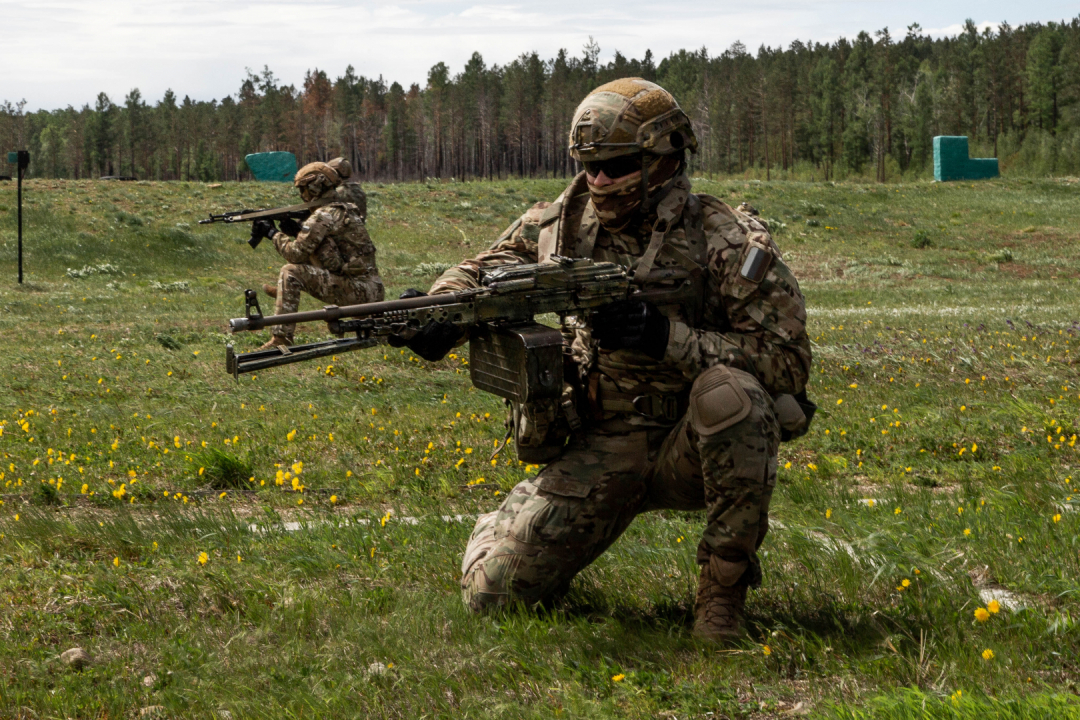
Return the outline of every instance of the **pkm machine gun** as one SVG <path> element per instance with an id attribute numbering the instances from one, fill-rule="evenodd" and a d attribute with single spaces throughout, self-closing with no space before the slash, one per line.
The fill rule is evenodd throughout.
<path id="1" fill-rule="evenodd" d="M 471 381 L 478 388 L 518 402 L 558 396 L 563 387 L 562 336 L 560 330 L 537 323 L 534 317 L 548 313 L 564 316 L 581 315 L 620 299 L 635 298 L 662 304 L 678 302 L 693 296 L 698 286 L 690 272 L 679 268 L 656 270 L 649 275 L 649 290 L 640 289 L 631 282 L 627 268 L 614 263 L 552 256 L 552 262 L 507 266 L 481 271 L 481 287 L 442 294 L 340 307 L 331 305 L 320 310 L 263 317 L 253 290 L 246 291 L 246 316 L 228 321 L 231 333 L 260 330 L 272 325 L 326 322 L 329 331 L 340 339 L 280 349 L 235 354 L 231 343 L 227 348 L 227 371 L 235 377 L 256 370 L 369 347 L 390 335 L 419 330 L 432 320 L 456 325 L 469 332 Z"/>

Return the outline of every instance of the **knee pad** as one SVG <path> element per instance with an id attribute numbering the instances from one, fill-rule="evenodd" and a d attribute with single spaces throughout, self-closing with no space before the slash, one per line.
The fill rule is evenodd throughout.
<path id="1" fill-rule="evenodd" d="M 723 365 L 716 365 L 700 374 L 693 384 L 690 395 L 688 416 L 692 427 L 701 436 L 715 435 L 746 419 L 751 412 L 752 404 L 748 394 L 739 383 L 733 371 Z"/>
<path id="2" fill-rule="evenodd" d="M 496 541 L 494 532 L 496 518 L 499 511 L 493 511 L 479 516 L 466 548 L 462 562 L 462 574 L 463 580 L 476 563 L 482 559 L 490 552 Z"/>

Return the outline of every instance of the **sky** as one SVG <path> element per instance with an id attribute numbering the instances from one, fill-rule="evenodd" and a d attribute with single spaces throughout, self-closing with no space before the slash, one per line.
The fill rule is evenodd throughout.
<path id="1" fill-rule="evenodd" d="M 237 92 L 248 68 L 257 72 L 267 65 L 283 83 L 301 86 L 305 71 L 318 67 L 334 79 L 352 64 L 356 74 L 424 85 L 429 68 L 441 61 L 458 73 L 475 50 L 490 64 L 505 64 L 523 53 L 537 51 L 545 60 L 564 48 L 577 57 L 591 36 L 601 47 L 601 63 L 610 59 L 616 50 L 638 59 L 650 48 L 657 60 L 677 50 L 706 48 L 710 55 L 718 55 L 739 40 L 753 52 L 760 46 L 787 46 L 794 40 L 825 42 L 887 27 L 898 38 L 915 22 L 933 36 L 955 35 L 968 17 L 981 26 L 1067 20 L 1080 14 L 1075 0 L 1006 1 L 896 0 L 758 0 L 752 3 L 714 2 L 707 0 L 538 1 L 526 3 L 480 3 L 451 0 L 59 0 L 0 0 L 0 101 L 26 101 L 28 111 L 91 103 L 102 90 L 118 104 L 133 87 L 153 104 L 170 88 L 181 98 L 187 95 L 197 100 L 219 99 Z"/>

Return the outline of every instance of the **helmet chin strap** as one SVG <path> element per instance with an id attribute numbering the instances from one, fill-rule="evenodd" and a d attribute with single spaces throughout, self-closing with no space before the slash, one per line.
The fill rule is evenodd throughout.
<path id="1" fill-rule="evenodd" d="M 649 202 L 649 184 L 648 177 L 649 155 L 647 151 L 643 149 L 641 153 L 641 177 L 642 199 L 640 207 L 642 212 L 647 214 Z"/>
<path id="2" fill-rule="evenodd" d="M 667 180 L 654 196 L 650 199 L 648 169 L 652 155 L 643 149 L 641 155 L 641 192 L 642 200 L 636 211 L 637 216 L 641 220 L 647 219 L 652 210 L 664 199 L 673 185 L 674 179 L 685 171 L 687 164 L 685 158 L 681 161 L 678 169 L 672 177 Z"/>

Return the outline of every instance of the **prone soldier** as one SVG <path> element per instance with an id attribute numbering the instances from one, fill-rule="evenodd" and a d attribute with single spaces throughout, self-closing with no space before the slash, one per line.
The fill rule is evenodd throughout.
<path id="1" fill-rule="evenodd" d="M 515 404 L 512 421 L 520 459 L 547 463 L 537 476 L 520 482 L 497 510 L 479 517 L 464 554 L 461 585 L 466 606 L 479 612 L 513 601 L 542 603 L 565 593 L 573 577 L 605 551 L 640 513 L 656 509 L 706 510 L 706 523 L 696 550 L 700 573 L 695 610 L 695 635 L 718 640 L 740 634 L 747 589 L 761 584 L 759 550 L 768 530 L 768 511 L 777 476 L 777 454 L 782 435 L 803 433 L 810 418 L 790 396 L 803 400 L 812 360 L 803 295 L 767 229 L 753 216 L 710 196 L 693 193 L 686 172 L 686 151 L 695 152 L 698 143 L 688 118 L 665 89 L 637 77 L 607 83 L 590 93 L 575 111 L 568 149 L 585 168 L 554 203 L 538 203 L 512 224 L 489 250 L 445 272 L 431 288 L 433 294 L 478 287 L 481 270 L 508 264 L 547 262 L 554 256 L 581 257 L 625 265 L 638 285 L 663 285 L 664 268 L 688 270 L 700 289 L 693 301 L 659 306 L 637 298 L 612 303 L 587 316 L 564 318 L 562 327 L 570 379 L 562 402 Z M 458 326 L 432 321 L 415 334 L 390 338 L 431 361 L 442 357 L 466 337 Z"/>
<path id="2" fill-rule="evenodd" d="M 271 220 L 256 220 L 252 227 L 252 238 L 269 238 L 287 263 L 281 268 L 276 286 L 264 285 L 264 291 L 276 300 L 275 314 L 297 312 L 302 291 L 326 303 L 348 305 L 381 301 L 384 297 L 384 287 L 375 262 L 376 249 L 366 229 L 364 214 L 366 208 L 357 205 L 363 200 L 339 190 L 351 174 L 351 167 L 347 160 L 338 158 L 327 163 L 313 162 L 298 170 L 294 182 L 304 202 L 335 195 L 341 199 L 319 207 L 301 224 L 288 218 L 280 220 L 280 231 Z M 259 349 L 292 345 L 296 325 L 279 325 L 272 328 L 272 338 Z"/>

